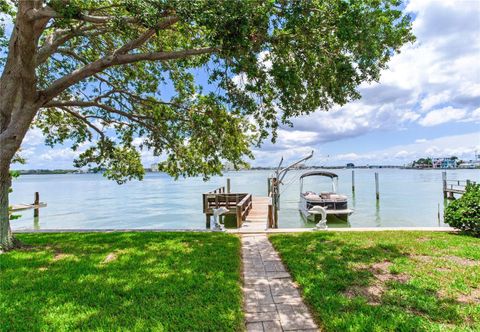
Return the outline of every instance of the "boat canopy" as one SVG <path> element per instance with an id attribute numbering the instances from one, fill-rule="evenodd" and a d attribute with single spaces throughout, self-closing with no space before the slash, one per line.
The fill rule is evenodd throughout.
<path id="1" fill-rule="evenodd" d="M 338 178 L 338 175 L 334 173 L 325 171 L 310 171 L 312 172 L 308 172 L 301 175 L 300 178 L 301 179 L 305 177 L 312 176 L 323 176 L 332 178 Z"/>

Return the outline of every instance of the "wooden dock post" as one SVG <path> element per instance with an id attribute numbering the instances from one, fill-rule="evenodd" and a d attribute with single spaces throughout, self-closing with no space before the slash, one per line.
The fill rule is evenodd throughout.
<path id="1" fill-rule="evenodd" d="M 34 205 L 36 208 L 34 210 L 34 218 L 37 217 L 39 217 L 39 204 L 40 206 L 39 192 L 35 192 L 34 197 Z"/>
<path id="2" fill-rule="evenodd" d="M 355 174 L 353 169 L 352 172 L 352 192 L 355 192 Z"/>
<path id="3" fill-rule="evenodd" d="M 230 178 L 227 178 L 227 183 L 226 187 L 227 193 L 230 193 L 231 191 L 231 187 Z"/>
<path id="4" fill-rule="evenodd" d="M 35 192 L 34 197 L 34 203 L 33 203 L 36 208 L 34 210 L 33 226 L 35 230 L 39 230 L 40 229 L 39 218 L 39 213 L 40 203 L 39 192 Z"/>
<path id="5" fill-rule="evenodd" d="M 442 175 L 443 191 L 444 199 L 448 198 L 447 197 L 447 174 L 445 170 L 444 172 L 443 170 Z"/>
<path id="6" fill-rule="evenodd" d="M 379 191 L 379 176 L 377 172 L 375 172 L 375 180 L 376 196 L 376 200 L 379 200 L 380 196 Z"/>
<path id="7" fill-rule="evenodd" d="M 210 229 L 211 218 L 209 214 L 206 214 L 206 228 L 209 229 Z"/>

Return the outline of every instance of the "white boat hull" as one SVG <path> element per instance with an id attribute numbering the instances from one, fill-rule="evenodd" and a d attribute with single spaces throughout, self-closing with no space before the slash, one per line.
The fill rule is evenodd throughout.
<path id="1" fill-rule="evenodd" d="M 320 215 L 311 212 L 310 210 L 313 206 L 318 205 L 326 208 L 327 218 L 330 216 L 334 216 L 340 219 L 347 219 L 347 217 L 353 213 L 353 210 L 348 208 L 347 207 L 346 201 L 337 202 L 333 202 L 329 200 L 323 200 L 325 201 L 317 200 L 310 200 L 306 199 L 302 193 L 300 197 L 299 209 L 304 218 L 315 222 L 319 222 Z M 343 203 L 341 204 L 335 204 L 337 203 Z M 335 208 L 338 206 L 340 208 Z"/>

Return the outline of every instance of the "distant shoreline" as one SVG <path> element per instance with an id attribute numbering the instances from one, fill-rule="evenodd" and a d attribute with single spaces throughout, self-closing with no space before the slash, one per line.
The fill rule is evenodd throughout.
<path id="1" fill-rule="evenodd" d="M 480 170 L 480 168 L 418 168 L 399 166 L 383 166 L 379 165 L 377 166 L 360 166 L 356 167 L 334 166 L 321 166 L 313 166 L 313 167 L 294 169 L 297 170 L 326 169 L 345 169 L 349 170 L 362 169 L 393 169 L 416 170 L 438 170 L 446 171 L 459 170 Z M 60 175 L 71 174 L 75 175 L 94 174 L 102 174 L 102 172 L 92 172 L 77 170 L 45 170 L 14 170 L 12 171 L 17 172 L 21 175 Z M 275 167 L 254 167 L 249 169 L 235 170 L 223 170 L 223 173 L 231 172 L 254 171 L 265 171 L 269 170 L 272 171 L 276 169 Z M 146 171 L 147 174 L 158 173 L 164 173 L 162 172 L 155 172 L 148 169 Z"/>

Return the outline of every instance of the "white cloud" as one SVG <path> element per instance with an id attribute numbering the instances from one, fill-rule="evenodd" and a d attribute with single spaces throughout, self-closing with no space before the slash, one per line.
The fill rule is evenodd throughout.
<path id="1" fill-rule="evenodd" d="M 480 122 L 480 107 L 478 108 L 471 113 L 470 116 L 469 120 L 471 121 Z"/>
<path id="2" fill-rule="evenodd" d="M 423 126 L 431 126 L 454 121 L 473 121 L 479 117 L 475 110 L 480 103 L 480 63 L 478 59 L 480 52 L 480 0 L 468 1 L 411 0 L 407 6 L 407 11 L 414 14 L 413 31 L 417 38 L 416 43 L 403 46 L 401 52 L 391 59 L 388 70 L 383 71 L 380 83 L 363 84 L 360 90 L 362 98 L 330 113 L 320 112 L 294 120 L 294 130 L 318 131 L 318 142 L 336 141 L 345 138 L 360 136 L 376 130 L 400 130 L 417 123 Z"/>
<path id="3" fill-rule="evenodd" d="M 44 143 L 44 138 L 42 133 L 40 129 L 38 128 L 33 128 L 28 131 L 22 143 L 22 146 L 25 147 L 32 146 L 36 146 Z"/>
<path id="4" fill-rule="evenodd" d="M 74 151 L 69 148 L 60 148 L 55 149 L 51 149 L 40 155 L 39 158 L 42 161 L 68 161 L 72 160 L 77 157 L 80 153 L 79 151 Z"/>
<path id="5" fill-rule="evenodd" d="M 295 130 L 291 131 L 283 130 L 279 130 L 279 143 L 284 145 L 289 146 L 293 144 L 309 144 L 316 141 L 318 134 L 317 132 L 309 131 L 299 131 Z"/>
<path id="6" fill-rule="evenodd" d="M 394 155 L 395 158 L 404 158 L 410 156 L 411 154 L 410 152 L 405 150 L 402 150 L 397 152 Z"/>
<path id="7" fill-rule="evenodd" d="M 464 119 L 467 113 L 465 110 L 460 109 L 456 109 L 450 106 L 445 108 L 441 109 L 434 110 L 430 112 L 418 122 L 423 126 L 433 126 L 452 121 Z"/>
<path id="8" fill-rule="evenodd" d="M 422 111 L 427 111 L 431 109 L 435 106 L 441 103 L 446 102 L 450 99 L 450 92 L 448 91 L 443 91 L 441 92 L 436 94 L 432 94 L 428 96 L 421 101 L 421 107 Z"/>
<path id="9" fill-rule="evenodd" d="M 423 139 L 411 144 L 401 145 L 391 147 L 381 150 L 373 151 L 361 154 L 355 153 L 348 153 L 331 156 L 331 165 L 339 165 L 354 161 L 366 164 L 373 162 L 383 164 L 393 164 L 400 165 L 405 164 L 422 157 L 457 156 L 462 159 L 469 160 L 474 158 L 475 151 L 480 151 L 480 132 L 457 135 L 453 135 L 441 137 L 433 139 Z"/>

